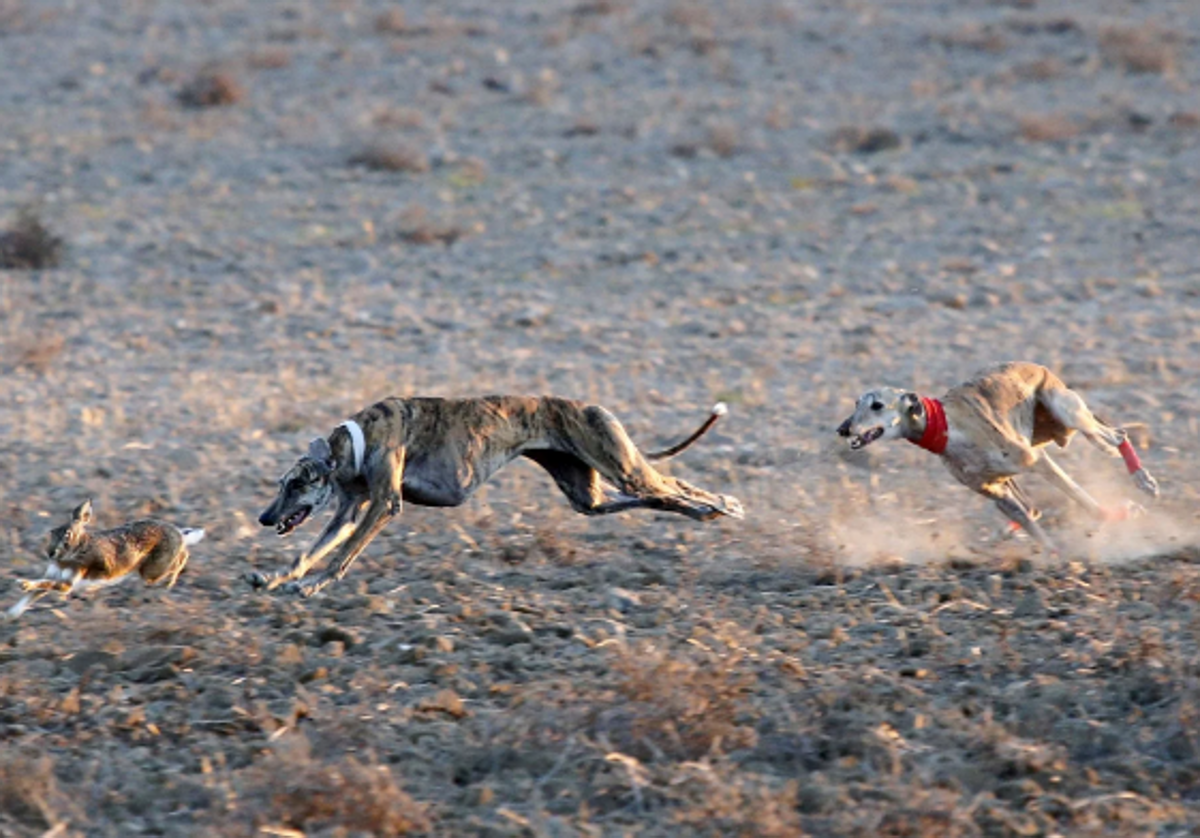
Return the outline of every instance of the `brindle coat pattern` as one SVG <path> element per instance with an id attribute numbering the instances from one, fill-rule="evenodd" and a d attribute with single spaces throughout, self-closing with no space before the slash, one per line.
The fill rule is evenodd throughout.
<path id="1" fill-rule="evenodd" d="M 710 493 L 654 470 L 613 415 L 602 407 L 554 397 L 492 396 L 462 399 L 420 398 L 386 398 L 351 417 L 363 431 L 366 453 L 360 470 L 355 468 L 352 436 L 342 425 L 328 437 L 314 440 L 309 450 L 281 479 L 278 496 L 259 518 L 284 536 L 335 497 L 338 503 L 333 517 L 310 548 L 284 573 L 249 575 L 250 584 L 269 589 L 298 582 L 321 558 L 341 548 L 324 573 L 314 581 L 293 587 L 296 592 L 309 596 L 345 574 L 351 563 L 388 521 L 400 511 L 404 501 L 424 506 L 451 507 L 461 505 L 499 469 L 522 455 L 548 471 L 575 511 L 594 516 L 641 507 L 677 513 L 702 521 L 724 515 L 741 517 L 741 506 L 735 498 Z"/>

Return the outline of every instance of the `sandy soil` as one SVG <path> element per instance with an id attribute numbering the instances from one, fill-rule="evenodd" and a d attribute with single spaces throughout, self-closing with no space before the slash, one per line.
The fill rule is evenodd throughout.
<path id="1" fill-rule="evenodd" d="M 1 271 L 0 492 L 5 601 L 17 598 L 17 578 L 41 573 L 44 534 L 90 495 L 105 526 L 149 514 L 209 531 L 175 591 L 129 585 L 44 606 L 0 630 L 0 835 L 812 835 L 913 836 L 1188 835 L 1200 827 L 1200 556 L 1197 521 L 1200 341 L 1200 6 L 1185 0 L 733 2 L 618 0 L 203 2 L 0 0 L 0 216 L 30 205 L 67 246 L 58 268 Z M 748 519 L 702 525 L 658 514 L 576 517 L 541 471 L 518 463 L 461 510 L 405 510 L 338 586 L 310 602 L 251 593 L 240 576 L 289 562 L 315 529 L 281 541 L 254 520 L 309 439 L 382 395 L 467 395 L 509 391 L 600 400 L 648 447 L 688 430 L 720 398 L 732 414 L 670 470 L 703 487 L 740 496 Z M 1048 364 L 1108 417 L 1145 424 L 1143 457 L 1165 492 L 1143 521 L 1097 528 L 1041 483 L 1029 484 L 1064 555 L 1056 560 L 997 536 L 999 517 L 923 452 L 902 444 L 851 454 L 831 432 L 866 386 L 887 383 L 937 393 L 987 364 L 1016 357 Z M 1058 461 L 1106 503 L 1134 496 L 1120 464 L 1077 442 Z"/>

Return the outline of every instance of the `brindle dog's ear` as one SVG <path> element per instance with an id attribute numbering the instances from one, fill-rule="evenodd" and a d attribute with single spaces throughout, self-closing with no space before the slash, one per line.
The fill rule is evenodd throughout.
<path id="1" fill-rule="evenodd" d="M 334 467 L 332 450 L 327 440 L 322 437 L 317 437 L 311 441 L 308 449 L 307 456 L 311 459 L 331 470 Z"/>
<path id="2" fill-rule="evenodd" d="M 912 419 L 920 417 L 924 411 L 924 406 L 919 396 L 914 393 L 909 392 L 902 395 L 900 401 L 900 405 L 901 413 L 905 416 Z"/>

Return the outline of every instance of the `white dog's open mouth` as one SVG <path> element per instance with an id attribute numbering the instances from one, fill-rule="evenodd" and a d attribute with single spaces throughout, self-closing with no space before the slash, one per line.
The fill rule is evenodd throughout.
<path id="1" fill-rule="evenodd" d="M 863 433 L 852 437 L 849 444 L 851 449 L 858 450 L 866 446 L 876 440 L 883 435 L 884 431 L 883 427 L 877 427 L 866 431 Z"/>
<path id="2" fill-rule="evenodd" d="M 281 537 L 287 535 L 303 523 L 312 511 L 312 507 L 308 506 L 304 506 L 281 520 L 276 526 L 277 535 Z"/>

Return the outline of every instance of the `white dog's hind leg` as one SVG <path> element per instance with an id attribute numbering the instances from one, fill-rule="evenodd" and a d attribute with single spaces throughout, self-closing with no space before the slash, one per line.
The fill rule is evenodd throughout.
<path id="1" fill-rule="evenodd" d="M 1045 392 L 1041 396 L 1041 401 L 1057 420 L 1065 425 L 1078 431 L 1099 448 L 1114 456 L 1122 456 L 1133 480 L 1140 490 L 1154 497 L 1159 495 L 1157 480 L 1142 466 L 1124 429 L 1110 426 L 1095 417 L 1079 395 L 1068 389 Z"/>
<path id="2" fill-rule="evenodd" d="M 1074 391 L 1065 389 L 1045 391 L 1040 394 L 1040 401 L 1058 421 L 1067 427 L 1078 431 L 1099 448 L 1114 456 L 1119 454 L 1118 448 L 1125 440 L 1126 436 L 1123 430 L 1110 427 L 1096 419 L 1082 398 Z"/>
<path id="3" fill-rule="evenodd" d="M 1105 521 L 1121 520 L 1144 513 L 1144 509 L 1132 502 L 1120 507 L 1106 508 L 1093 498 L 1068 475 L 1048 456 L 1043 452 L 1036 467 L 1044 476 L 1087 510 L 1089 514 L 1098 520 Z"/>

